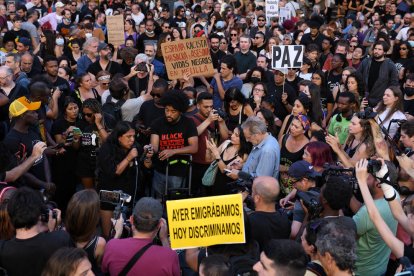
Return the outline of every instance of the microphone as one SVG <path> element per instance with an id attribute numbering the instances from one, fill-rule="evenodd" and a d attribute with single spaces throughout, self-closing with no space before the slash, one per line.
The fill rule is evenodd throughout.
<path id="1" fill-rule="evenodd" d="M 134 166 L 138 166 L 138 161 L 136 156 L 134 159 Z M 137 148 L 136 144 L 134 144 L 131 149 L 132 150 L 133 149 L 137 149 Z"/>

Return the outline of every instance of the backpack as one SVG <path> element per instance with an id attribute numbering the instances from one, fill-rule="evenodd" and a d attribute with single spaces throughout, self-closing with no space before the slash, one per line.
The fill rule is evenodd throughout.
<path id="1" fill-rule="evenodd" d="M 121 121 L 122 121 L 122 113 L 121 108 L 125 102 L 125 100 L 123 99 L 118 100 L 115 104 L 112 100 L 112 96 L 108 96 L 105 103 L 104 103 L 102 107 L 102 111 L 104 116 L 104 120 L 107 127 L 107 128 L 111 130 L 115 128 L 116 124 Z"/>
<path id="2" fill-rule="evenodd" d="M 234 256 L 229 259 L 230 269 L 230 274 L 228 275 L 237 276 L 249 276 L 258 275 L 256 274 L 258 273 L 253 270 L 253 266 L 258 262 L 252 256 L 248 255 L 244 255 L 240 256 Z"/>

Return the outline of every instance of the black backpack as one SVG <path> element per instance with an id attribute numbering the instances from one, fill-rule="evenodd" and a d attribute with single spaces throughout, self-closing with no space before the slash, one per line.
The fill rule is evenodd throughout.
<path id="1" fill-rule="evenodd" d="M 111 130 L 115 128 L 116 124 L 121 121 L 122 121 L 122 115 L 121 108 L 125 102 L 125 100 L 123 99 L 118 100 L 115 104 L 112 100 L 112 96 L 108 96 L 105 103 L 103 104 L 102 109 L 103 114 L 106 127 Z"/>
<path id="2" fill-rule="evenodd" d="M 229 261 L 230 267 L 230 274 L 228 275 L 237 276 L 256 276 L 257 272 L 253 270 L 253 266 L 258 262 L 252 256 L 248 255 L 243 255 L 241 256 L 236 256 L 230 257 Z"/>

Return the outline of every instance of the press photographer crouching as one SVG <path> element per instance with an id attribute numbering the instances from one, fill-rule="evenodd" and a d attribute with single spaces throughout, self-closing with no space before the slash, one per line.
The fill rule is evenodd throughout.
<path id="1" fill-rule="evenodd" d="M 135 139 L 136 135 L 135 131 L 130 123 L 124 121 L 118 123 L 101 148 L 98 155 L 97 165 L 98 173 L 98 191 L 105 190 L 109 191 L 120 190 L 132 196 L 132 201 L 126 205 L 129 206 L 133 204 L 137 195 L 141 192 L 142 186 L 139 179 L 139 171 L 140 167 L 150 168 L 151 164 L 152 151 L 146 151 L 146 157 L 142 159 L 143 151 L 141 146 L 135 143 Z M 114 214 L 115 205 L 110 203 L 101 202 L 101 211 L 100 211 L 103 236 L 109 238 L 112 226 L 111 219 Z"/>
<path id="2" fill-rule="evenodd" d="M 104 254 L 102 264 L 102 271 L 111 275 L 127 275 L 129 271 L 131 275 L 142 275 L 143 271 L 147 275 L 172 275 L 176 276 L 180 275 L 178 256 L 174 251 L 170 249 L 167 231 L 167 222 L 162 217 L 163 210 L 160 202 L 152 198 L 144 197 L 139 200 L 136 204 L 130 219 L 132 226 L 132 237 L 124 239 L 112 239 L 107 243 Z M 158 232 L 163 246 L 153 245 L 152 243 Z"/>

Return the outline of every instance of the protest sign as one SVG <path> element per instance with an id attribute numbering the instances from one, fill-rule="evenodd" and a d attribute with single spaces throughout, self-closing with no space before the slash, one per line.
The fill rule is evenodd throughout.
<path id="1" fill-rule="evenodd" d="M 284 7 L 280 7 L 279 10 L 279 24 L 284 24 L 282 23 L 286 20 L 291 19 L 291 12 L 289 8 Z"/>
<path id="2" fill-rule="evenodd" d="M 164 61 L 169 79 L 178 79 L 183 78 L 184 75 L 189 74 L 192 76 L 212 76 L 214 72 L 209 46 L 205 37 L 201 37 L 199 38 L 195 38 L 163 43 L 161 45 L 161 49 L 164 59 Z"/>
<path id="3" fill-rule="evenodd" d="M 303 63 L 304 45 L 286 45 L 284 46 L 272 46 L 272 69 L 289 68 L 300 68 Z"/>
<path id="4" fill-rule="evenodd" d="M 114 16 L 107 16 L 106 20 L 107 24 L 108 34 L 108 43 L 112 44 L 115 46 L 123 45 L 125 43 L 124 28 L 124 20 L 123 15 L 116 15 Z"/>
<path id="5" fill-rule="evenodd" d="M 279 0 L 266 0 L 266 6 L 265 6 L 267 22 L 270 22 L 271 18 L 276 17 L 278 16 L 279 8 Z"/>
<path id="6" fill-rule="evenodd" d="M 204 246 L 208 246 L 218 244 L 245 243 L 245 234 L 243 210 L 242 195 L 239 194 L 228 195 L 167 201 L 167 208 L 168 222 L 171 244 L 172 249 L 180 249 Z"/>

